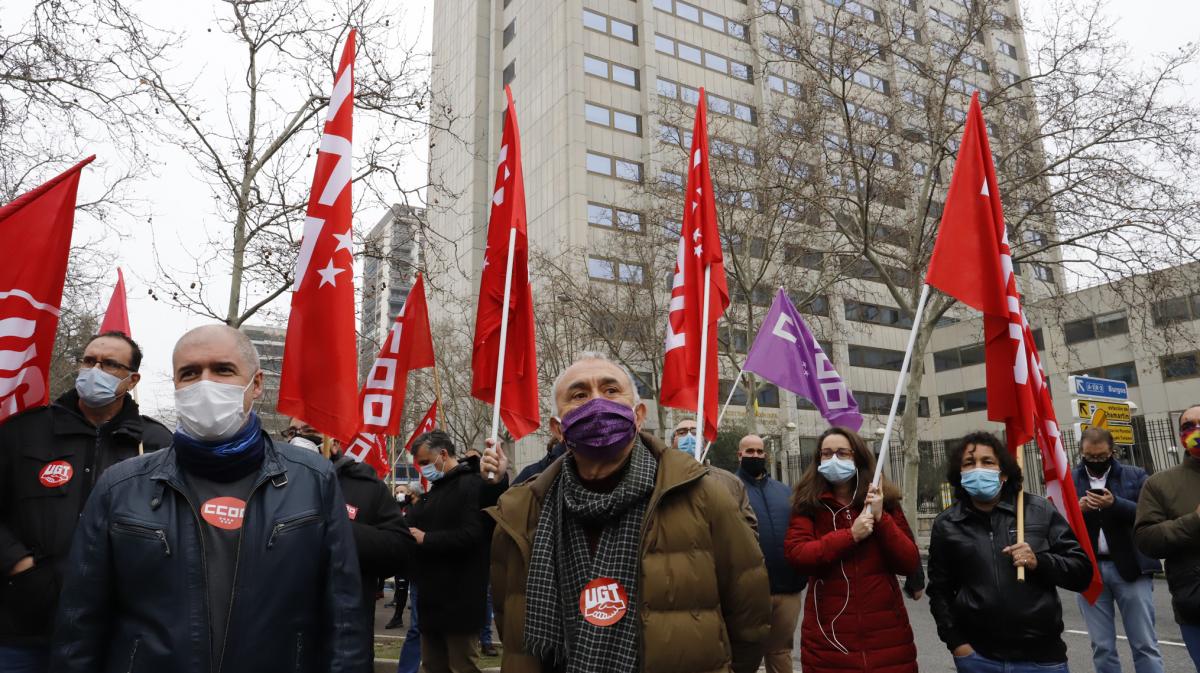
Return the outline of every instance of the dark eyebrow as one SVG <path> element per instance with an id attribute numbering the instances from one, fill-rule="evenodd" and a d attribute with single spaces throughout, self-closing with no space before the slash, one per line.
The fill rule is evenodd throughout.
<path id="1" fill-rule="evenodd" d="M 582 390 L 586 391 L 588 389 L 588 385 L 586 381 L 581 380 L 577 380 L 570 383 L 565 390 L 569 393 L 575 390 Z"/>
<path id="2" fill-rule="evenodd" d="M 603 386 L 612 384 L 621 385 L 621 381 L 615 377 L 605 377 L 600 381 L 600 385 Z"/>

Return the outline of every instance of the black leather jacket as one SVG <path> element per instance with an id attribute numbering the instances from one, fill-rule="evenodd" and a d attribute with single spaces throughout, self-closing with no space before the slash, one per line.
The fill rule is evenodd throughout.
<path id="1" fill-rule="evenodd" d="M 1037 568 L 1026 572 L 1026 581 L 1018 584 L 1011 556 L 1000 551 L 1016 542 L 1015 494 L 1007 493 L 990 513 L 984 513 L 960 500 L 936 518 L 931 535 L 928 566 L 930 608 L 938 627 L 938 635 L 951 650 L 966 643 L 985 657 L 1007 661 L 1062 662 L 1067 660 L 1063 633 L 1062 611 L 1056 587 L 1082 592 L 1089 584 L 1093 568 L 1067 523 L 1046 498 L 1025 494 L 1025 540 L 1037 556 Z"/>
<path id="2" fill-rule="evenodd" d="M 85 508 L 72 545 L 52 649 L 51 671 L 64 672 L 168 671 L 172 673 L 212 672 L 206 578 L 198 518 L 187 500 L 185 484 L 172 447 L 168 449 L 120 463 L 103 474 Z M 235 583 L 221 673 L 274 671 L 367 672 L 359 566 L 347 511 L 330 462 L 318 454 L 289 446 L 275 447 L 268 439 L 264 459 L 247 503 L 235 571 Z"/>

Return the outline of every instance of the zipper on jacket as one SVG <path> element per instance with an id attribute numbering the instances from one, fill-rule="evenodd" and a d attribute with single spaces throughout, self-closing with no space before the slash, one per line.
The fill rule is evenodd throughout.
<path id="1" fill-rule="evenodd" d="M 170 556 L 171 552 L 169 544 L 164 530 L 135 524 L 120 522 L 114 522 L 111 527 L 115 530 L 120 530 L 130 534 L 151 539 L 155 539 L 161 542 L 164 549 L 165 555 Z"/>
<path id="2" fill-rule="evenodd" d="M 183 489 L 177 487 L 168 480 L 164 482 L 177 492 L 185 501 L 188 505 L 189 510 L 193 515 L 197 531 L 200 537 L 200 546 L 202 566 L 202 570 L 204 574 L 204 589 L 203 593 L 205 610 L 205 618 L 206 622 L 210 620 L 211 616 L 211 607 L 209 603 L 207 580 L 208 576 L 207 571 L 207 563 L 204 539 L 204 531 L 200 517 L 189 496 Z M 211 658 L 212 644 L 212 634 L 210 625 L 208 648 L 209 655 Z"/>
<path id="3" fill-rule="evenodd" d="M 321 519 L 320 514 L 312 514 L 290 519 L 276 523 L 273 528 L 267 544 L 267 549 L 273 548 L 276 538 L 280 533 L 289 528 L 299 527 L 304 524 Z"/>
<path id="4" fill-rule="evenodd" d="M 238 536 L 238 541 L 235 551 L 235 562 L 233 576 L 233 581 L 228 609 L 226 619 L 221 651 L 218 654 L 218 666 L 215 673 L 220 673 L 223 668 L 224 660 L 232 614 L 235 603 L 237 589 L 238 571 L 240 564 L 240 550 L 247 531 L 244 525 Z M 264 474 L 252 488 L 246 499 L 246 508 L 248 509 L 255 493 L 268 480 Z M 312 517 L 318 517 L 315 513 Z"/>
<path id="5" fill-rule="evenodd" d="M 128 667 L 127 669 L 128 673 L 133 673 L 137 653 L 140 643 L 140 639 L 134 639 L 133 646 L 130 654 Z"/>

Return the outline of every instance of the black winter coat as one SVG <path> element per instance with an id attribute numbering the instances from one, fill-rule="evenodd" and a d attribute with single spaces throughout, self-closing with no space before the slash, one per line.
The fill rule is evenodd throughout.
<path id="1" fill-rule="evenodd" d="M 745 485 L 748 500 L 757 518 L 759 546 L 763 554 L 769 578 L 771 594 L 797 594 L 803 591 L 808 579 L 786 560 L 784 546 L 791 519 L 792 510 L 790 489 L 782 483 L 767 476 L 755 480 L 740 469 L 735 473 Z"/>
<path id="2" fill-rule="evenodd" d="M 410 576 L 418 587 L 417 609 L 421 632 L 442 634 L 477 634 L 484 624 L 492 526 L 490 518 L 481 511 L 481 497 L 488 497 L 488 489 L 479 473 L 464 461 L 431 485 L 430 491 L 408 512 L 409 525 L 424 531 L 424 542 L 417 545 Z"/>
<path id="3" fill-rule="evenodd" d="M 131 671 L 207 673 L 213 669 L 201 527 L 172 448 L 120 463 L 103 475 L 85 509 L 73 542 L 52 648 L 50 670 L 60 673 L 101 673 Z M 221 673 L 286 671 L 366 673 L 369 669 L 358 562 L 346 508 L 330 462 L 318 454 L 291 446 L 274 447 L 264 433 L 265 453 L 245 508 Z"/>
<path id="4" fill-rule="evenodd" d="M 76 522 L 100 474 L 116 463 L 139 454 L 139 443 L 147 453 L 171 444 L 171 432 L 156 420 L 141 415 L 134 399 L 127 394 L 119 414 L 98 429 L 80 413 L 77 394 L 73 389 L 51 404 L 16 414 L 0 426 L 0 579 L 0 645 L 22 645 L 43 646 L 49 643 L 62 575 Z M 10 578 L 7 572 L 19 559 L 32 554 L 35 568 Z"/>
<path id="5" fill-rule="evenodd" d="M 1016 521 L 1015 494 L 1007 493 L 990 513 L 984 513 L 960 500 L 939 515 L 932 528 L 928 562 L 928 595 L 939 636 L 951 651 L 966 643 L 985 657 L 1005 661 L 1066 662 L 1067 648 L 1061 637 L 1064 628 L 1057 586 L 1078 592 L 1088 588 L 1093 568 L 1066 521 L 1046 498 L 1025 494 L 1025 540 L 1037 556 L 1037 568 L 1026 572 L 1026 582 L 1018 583 L 1011 555 L 1000 553 L 1003 548 L 1016 543 Z"/>
<path id="6" fill-rule="evenodd" d="M 334 469 L 345 501 L 357 552 L 362 582 L 361 604 L 371 630 L 366 633 L 368 650 L 373 654 L 375 600 L 379 579 L 404 573 L 405 559 L 412 553 L 413 541 L 401 511 L 400 505 L 372 468 L 354 460 L 343 456 L 334 462 Z"/>

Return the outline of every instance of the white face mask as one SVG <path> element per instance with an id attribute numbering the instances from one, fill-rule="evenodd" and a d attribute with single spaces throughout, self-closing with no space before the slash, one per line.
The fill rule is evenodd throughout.
<path id="1" fill-rule="evenodd" d="M 315 443 L 305 437 L 297 435 L 290 439 L 289 443 L 294 446 L 319 453 L 321 448 Z"/>
<path id="2" fill-rule="evenodd" d="M 233 436 L 243 427 L 249 412 L 245 407 L 244 398 L 245 392 L 255 383 L 253 377 L 245 387 L 203 380 L 175 391 L 175 402 L 180 428 L 188 435 L 196 439 L 208 441 L 217 441 Z"/>

